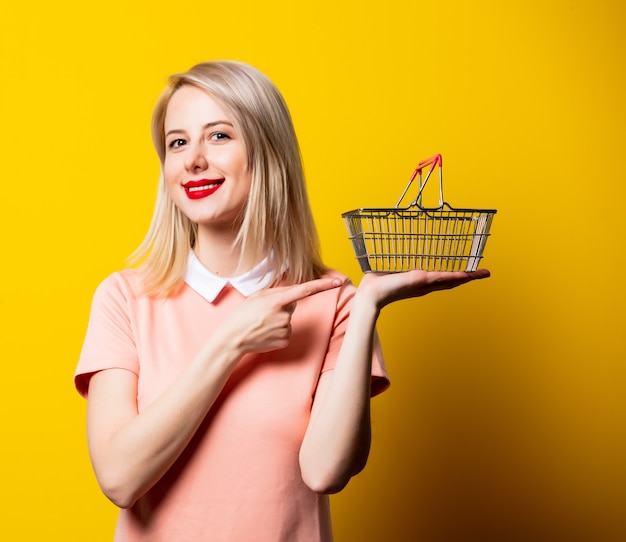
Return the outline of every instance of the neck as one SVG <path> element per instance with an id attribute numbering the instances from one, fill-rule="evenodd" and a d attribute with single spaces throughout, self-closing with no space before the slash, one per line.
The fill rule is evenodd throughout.
<path id="1" fill-rule="evenodd" d="M 234 247 L 237 232 L 230 230 L 220 230 L 219 232 L 214 229 L 209 230 L 205 228 L 199 227 L 197 241 L 194 251 L 200 262 L 210 271 L 218 276 L 231 277 L 239 275 L 251 269 L 257 262 L 246 261 L 246 259 L 241 260 L 240 251 Z"/>

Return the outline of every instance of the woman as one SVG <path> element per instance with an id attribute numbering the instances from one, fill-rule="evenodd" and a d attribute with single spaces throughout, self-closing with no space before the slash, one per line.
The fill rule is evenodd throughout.
<path id="1" fill-rule="evenodd" d="M 155 213 L 148 234 L 133 258 L 142 265 L 111 275 L 97 288 L 85 342 L 74 380 L 78 389 L 88 400 L 87 429 L 91 460 L 102 490 L 121 510 L 116 532 L 117 541 L 330 541 L 332 537 L 327 494 L 340 491 L 366 464 L 370 444 L 370 398 L 389 385 L 375 330 L 377 315 L 386 304 L 488 276 L 487 270 L 470 273 L 426 273 L 419 271 L 390 275 L 367 274 L 357 290 L 346 277 L 325 267 L 319 255 L 317 238 L 306 193 L 297 141 L 287 107 L 275 86 L 262 73 L 240 62 L 205 62 L 171 78 L 154 111 L 152 132 L 162 171 Z"/>

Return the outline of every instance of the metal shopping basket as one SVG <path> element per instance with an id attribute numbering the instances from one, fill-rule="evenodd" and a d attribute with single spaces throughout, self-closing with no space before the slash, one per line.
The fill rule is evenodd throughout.
<path id="1" fill-rule="evenodd" d="M 443 200 L 442 158 L 439 154 L 418 164 L 394 208 L 361 208 L 342 214 L 357 258 L 363 272 L 399 272 L 417 269 L 428 271 L 475 271 L 481 259 L 496 210 L 484 209 L 454 208 Z M 436 168 L 439 174 L 439 205 L 434 208 L 422 207 L 422 194 L 431 175 Z M 419 183 L 418 196 L 406 207 L 399 207 L 416 176 Z M 421 171 L 430 166 L 424 179 Z"/>

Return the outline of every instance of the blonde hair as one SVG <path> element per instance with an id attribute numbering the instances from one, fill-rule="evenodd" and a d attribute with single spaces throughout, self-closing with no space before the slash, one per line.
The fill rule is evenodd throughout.
<path id="1" fill-rule="evenodd" d="M 318 238 L 306 191 L 301 155 L 291 117 L 283 97 L 273 83 L 261 72 L 246 64 L 233 61 L 214 61 L 199 64 L 184 73 L 172 75 L 154 110 L 152 120 L 152 139 L 162 166 L 165 158 L 164 119 L 171 96 L 182 86 L 191 85 L 204 90 L 230 112 L 236 130 L 242 138 L 246 152 L 247 166 L 252 182 L 235 246 L 248 261 L 259 261 L 271 255 L 272 286 L 284 279 L 287 283 L 294 284 L 318 278 L 327 270 L 320 257 Z M 189 251 L 196 245 L 197 225 L 189 220 L 171 201 L 161 173 L 154 213 L 147 235 L 130 259 L 134 265 L 141 262 L 146 293 L 153 295 L 168 295 L 183 283 Z"/>

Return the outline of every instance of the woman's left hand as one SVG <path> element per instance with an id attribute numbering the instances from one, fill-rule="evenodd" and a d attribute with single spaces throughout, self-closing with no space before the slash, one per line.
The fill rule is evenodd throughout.
<path id="1" fill-rule="evenodd" d="M 490 277 L 490 272 L 484 268 L 473 272 L 428 272 L 420 270 L 415 270 L 397 273 L 366 273 L 362 279 L 358 289 L 362 293 L 373 296 L 373 300 L 378 310 L 395 301 L 422 296 L 434 291 L 451 289 L 471 281 Z"/>

